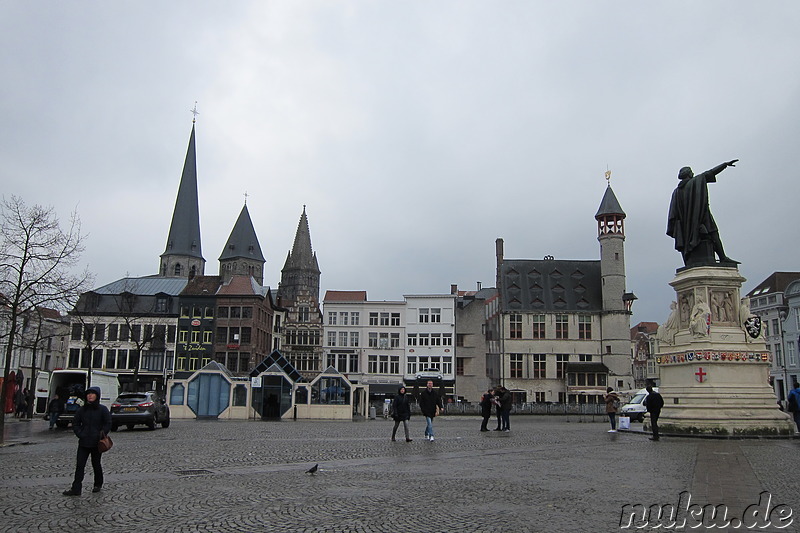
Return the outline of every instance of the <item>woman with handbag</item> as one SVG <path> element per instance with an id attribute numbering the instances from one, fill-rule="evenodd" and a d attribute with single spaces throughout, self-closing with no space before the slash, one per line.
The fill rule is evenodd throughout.
<path id="1" fill-rule="evenodd" d="M 101 452 L 98 448 L 99 441 L 107 435 L 111 428 L 111 416 L 107 407 L 100 404 L 100 398 L 101 392 L 99 387 L 90 387 L 86 392 L 84 405 L 79 408 L 74 417 L 73 424 L 73 430 L 79 440 L 77 454 L 75 474 L 72 486 L 69 490 L 62 492 L 66 496 L 77 496 L 81 494 L 85 468 L 87 460 L 91 456 L 94 475 L 94 484 L 92 492 L 99 492 L 103 484 L 103 472 L 101 462 Z"/>

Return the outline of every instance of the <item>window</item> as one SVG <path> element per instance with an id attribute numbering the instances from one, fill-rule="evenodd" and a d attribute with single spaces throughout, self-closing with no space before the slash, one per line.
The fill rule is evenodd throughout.
<path id="1" fill-rule="evenodd" d="M 200 341 L 200 331 L 196 330 L 192 330 L 191 333 L 191 340 L 192 344 L 198 344 Z"/>
<path id="2" fill-rule="evenodd" d="M 345 346 L 345 348 L 348 344 L 348 332 L 344 331 L 340 332 L 339 333 L 339 345 L 341 346 Z"/>
<path id="3" fill-rule="evenodd" d="M 377 326 L 378 324 L 378 313 L 376 312 L 370 312 L 369 315 L 369 325 L 373 326 Z"/>
<path id="4" fill-rule="evenodd" d="M 116 324 L 110 324 L 109 323 L 107 332 L 108 334 L 108 340 L 111 341 L 117 341 L 118 339 L 118 325 Z"/>
<path id="5" fill-rule="evenodd" d="M 400 313 L 391 313 L 391 326 L 400 326 Z"/>
<path id="6" fill-rule="evenodd" d="M 354 373 L 360 372 L 359 371 L 359 366 L 358 361 L 359 363 L 358 355 L 356 354 L 350 354 L 348 358 L 349 360 L 349 372 Z"/>
<path id="7" fill-rule="evenodd" d="M 72 331 L 71 336 L 72 340 L 79 341 L 80 339 L 81 341 L 83 328 L 81 323 L 77 322 L 72 324 Z"/>
<path id="8" fill-rule="evenodd" d="M 335 312 L 329 312 L 328 315 L 328 325 L 337 325 L 337 313 Z"/>
<path id="9" fill-rule="evenodd" d="M 231 308 L 230 306 L 230 318 L 241 318 L 241 307 L 236 306 L 232 306 Z"/>
<path id="10" fill-rule="evenodd" d="M 380 326 L 388 326 L 389 324 L 389 313 L 387 312 L 381 312 L 380 315 Z"/>
<path id="11" fill-rule="evenodd" d="M 777 366 L 783 366 L 782 352 L 780 344 L 776 344 L 775 343 L 774 348 Z"/>
<path id="12" fill-rule="evenodd" d="M 457 357 L 456 360 L 456 375 L 461 376 L 466 375 L 464 374 L 465 358 Z"/>
<path id="13" fill-rule="evenodd" d="M 522 339 L 522 314 L 510 314 L 509 318 L 510 324 L 509 331 L 511 339 Z"/>
<path id="14" fill-rule="evenodd" d="M 176 333 L 177 329 L 175 325 L 169 325 L 167 329 L 167 342 L 170 343 L 174 343 L 176 338 Z"/>
<path id="15" fill-rule="evenodd" d="M 350 321 L 351 319 L 351 325 L 359 325 L 360 317 L 360 313 L 358 312 L 351 312 Z"/>
<path id="16" fill-rule="evenodd" d="M 240 327 L 229 327 L 228 330 L 228 343 L 238 345 L 240 340 Z"/>
<path id="17" fill-rule="evenodd" d="M 180 316 L 183 317 L 189 317 L 189 307 L 190 306 L 182 305 L 180 307 Z"/>
<path id="18" fill-rule="evenodd" d="M 545 393 L 543 392 L 535 392 L 535 402 L 540 403 L 546 402 L 545 401 Z"/>
<path id="19" fill-rule="evenodd" d="M 339 315 L 340 321 L 340 325 L 348 325 L 348 319 L 349 315 L 348 312 L 340 312 Z"/>
<path id="20" fill-rule="evenodd" d="M 467 334 L 463 334 L 459 333 L 461 334 L 456 334 L 456 346 L 460 347 L 464 347 L 465 346 L 464 342 Z M 449 335 L 451 334 L 447 334 L 445 335 Z"/>
<path id="21" fill-rule="evenodd" d="M 407 345 L 410 346 L 416 346 L 417 344 L 417 335 L 415 334 L 408 334 L 407 337 Z"/>
<path id="22" fill-rule="evenodd" d="M 298 309 L 298 321 L 304 323 L 309 321 L 310 310 L 309 307 L 307 307 L 303 306 Z"/>
<path id="23" fill-rule="evenodd" d="M 379 347 L 382 349 L 388 349 L 389 347 L 389 337 L 388 333 L 382 332 L 380 333 L 379 334 Z"/>
<path id="24" fill-rule="evenodd" d="M 545 339 L 545 315 L 543 314 L 532 315 L 532 338 L 537 339 Z"/>
<path id="25" fill-rule="evenodd" d="M 213 342 L 212 331 L 208 330 L 204 331 L 203 332 L 203 344 L 212 344 Z"/>
<path id="26" fill-rule="evenodd" d="M 419 345 L 422 346 L 428 346 L 430 345 L 429 334 L 421 333 L 419 335 Z"/>
<path id="27" fill-rule="evenodd" d="M 431 313 L 430 315 L 432 324 L 433 323 L 441 323 L 441 308 L 431 308 Z"/>
<path id="28" fill-rule="evenodd" d="M 359 345 L 359 332 L 351 332 L 350 335 L 350 346 L 354 347 L 358 347 Z"/>
<path id="29" fill-rule="evenodd" d="M 546 358 L 544 354 L 533 354 L 532 357 L 532 377 L 542 379 L 546 378 Z"/>
<path id="30" fill-rule="evenodd" d="M 591 355 L 580 354 L 578 357 L 579 358 L 579 362 L 592 362 L 593 360 L 593 356 Z"/>
<path id="31" fill-rule="evenodd" d="M 430 336 L 431 342 L 431 346 L 441 346 L 441 334 L 437 333 L 431 333 Z"/>
<path id="32" fill-rule="evenodd" d="M 129 341 L 130 337 L 130 328 L 128 324 L 121 324 L 120 327 L 119 340 L 122 341 Z"/>
<path id="33" fill-rule="evenodd" d="M 398 348 L 400 345 L 400 334 L 398 333 L 391 333 L 390 336 L 390 347 L 393 348 Z"/>
<path id="34" fill-rule="evenodd" d="M 193 306 L 192 309 L 192 317 L 196 317 L 198 318 L 202 316 L 202 308 L 198 306 Z"/>
<path id="35" fill-rule="evenodd" d="M 209 306 L 208 305 L 205 309 L 204 314 L 205 318 L 213 318 L 213 307 Z"/>
<path id="36" fill-rule="evenodd" d="M 430 317 L 429 312 L 430 312 L 429 308 L 420 308 L 419 311 L 419 322 L 422 323 L 429 323 L 430 319 Z"/>
<path id="37" fill-rule="evenodd" d="M 442 335 L 442 344 L 445 346 L 452 346 L 452 334 L 450 333 L 445 333 L 443 334 Z"/>
<path id="38" fill-rule="evenodd" d="M 188 330 L 180 330 L 178 333 L 178 343 L 185 344 L 188 342 Z"/>
<path id="39" fill-rule="evenodd" d="M 252 317 L 252 307 L 248 306 L 244 307 L 242 307 L 242 318 L 247 319 L 253 318 Z"/>
<path id="40" fill-rule="evenodd" d="M 219 307 L 217 313 L 218 317 L 221 318 L 228 318 L 229 314 L 229 308 L 227 307 Z"/>
<path id="41" fill-rule="evenodd" d="M 251 342 L 252 333 L 252 329 L 249 327 L 242 327 L 241 330 L 241 337 L 240 344 L 250 344 Z"/>
<path id="42" fill-rule="evenodd" d="M 107 369 L 112 369 L 116 368 L 116 350 L 112 349 L 106 350 L 106 365 L 105 365 Z"/>
<path id="43" fill-rule="evenodd" d="M 523 354 L 510 354 L 510 378 L 523 378 Z"/>
<path id="44" fill-rule="evenodd" d="M 564 379 L 565 375 L 565 370 L 569 359 L 569 355 L 556 355 L 556 378 L 560 379 Z"/>
<path id="45" fill-rule="evenodd" d="M 592 338 L 592 317 L 588 315 L 578 315 L 579 339 L 587 339 L 587 340 Z"/>
<path id="46" fill-rule="evenodd" d="M 556 339 L 566 339 L 569 337 L 568 324 L 568 315 L 564 314 L 556 314 Z"/>
<path id="47" fill-rule="evenodd" d="M 377 332 L 369 332 L 368 335 L 368 346 L 371 348 L 377 348 L 378 346 L 378 336 Z"/>
<path id="48" fill-rule="evenodd" d="M 795 348 L 795 342 L 790 340 L 787 344 L 787 362 L 788 366 L 796 366 L 797 362 Z"/>

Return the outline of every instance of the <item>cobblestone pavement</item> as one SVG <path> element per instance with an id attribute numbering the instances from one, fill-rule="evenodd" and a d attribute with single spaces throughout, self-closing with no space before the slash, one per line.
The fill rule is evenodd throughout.
<path id="1" fill-rule="evenodd" d="M 758 503 L 760 491 L 771 491 L 773 504 L 783 503 L 800 512 L 795 470 L 800 454 L 799 440 L 711 440 L 664 437 L 659 443 L 633 433 L 607 434 L 607 424 L 563 417 L 513 416 L 511 433 L 479 432 L 480 418 L 447 416 L 435 420 L 436 440 L 428 443 L 423 437 L 424 419 L 411 418 L 413 442 L 389 442 L 393 422 L 380 419 L 355 422 L 310 421 L 282 422 L 174 420 L 170 428 L 121 430 L 113 434 L 115 446 L 103 459 L 106 482 L 101 493 L 90 493 L 92 476 L 89 464 L 82 497 L 62 497 L 61 492 L 70 486 L 77 442 L 71 431 L 48 431 L 46 421 L 8 421 L 6 444 L 0 448 L 0 531 L 104 531 L 288 531 L 371 532 L 394 531 L 456 532 L 589 532 L 620 531 L 621 510 L 624 504 L 677 504 L 681 491 L 692 491 L 695 504 L 724 504 L 739 513 L 749 504 Z M 319 471 L 311 476 L 304 471 L 319 462 Z M 799 518 L 783 531 L 798 531 Z"/>

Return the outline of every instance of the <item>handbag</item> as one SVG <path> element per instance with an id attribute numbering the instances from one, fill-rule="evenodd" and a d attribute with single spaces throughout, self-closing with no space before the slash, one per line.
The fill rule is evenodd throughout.
<path id="1" fill-rule="evenodd" d="M 102 435 L 97 447 L 99 452 L 103 453 L 109 450 L 113 447 L 113 442 L 109 435 Z"/>

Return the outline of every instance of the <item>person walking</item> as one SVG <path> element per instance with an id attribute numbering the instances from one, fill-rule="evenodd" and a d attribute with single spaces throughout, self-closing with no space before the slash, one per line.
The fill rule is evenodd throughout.
<path id="1" fill-rule="evenodd" d="M 111 416 L 107 407 L 100 404 L 101 391 L 99 387 L 89 387 L 86 392 L 84 405 L 77 410 L 73 422 L 73 430 L 79 440 L 74 478 L 71 488 L 62 493 L 66 496 L 77 496 L 81 495 L 85 468 L 87 460 L 91 456 L 94 475 L 94 484 L 92 492 L 99 492 L 103 484 L 103 472 L 101 462 L 101 453 L 98 449 L 98 441 L 111 430 Z"/>
<path id="2" fill-rule="evenodd" d="M 481 400 L 479 404 L 481 408 L 481 414 L 483 418 L 481 426 L 480 431 L 484 432 L 490 430 L 487 427 L 491 414 L 493 403 L 492 404 L 493 393 L 493 389 L 488 389 L 487 393 L 484 393 Z"/>
<path id="3" fill-rule="evenodd" d="M 63 406 L 58 395 L 59 394 L 55 394 L 51 400 L 48 405 L 48 410 L 49 430 L 53 430 L 58 421 L 60 415 L 63 411 Z"/>
<path id="4" fill-rule="evenodd" d="M 24 389 L 19 388 L 16 394 L 16 408 L 14 416 L 16 418 L 24 418 L 27 411 L 27 397 L 28 393 L 27 388 L 23 390 Z"/>
<path id="5" fill-rule="evenodd" d="M 800 433 L 800 385 L 796 380 L 793 384 L 794 389 L 790 391 L 787 400 L 787 409 L 792 415 L 798 430 Z"/>
<path id="6" fill-rule="evenodd" d="M 658 418 L 659 418 L 661 410 L 665 404 L 662 396 L 658 392 L 654 391 L 652 385 L 648 385 L 646 388 L 648 395 L 644 400 L 644 404 L 650 416 L 653 434 L 650 440 L 657 441 L 659 440 Z"/>
<path id="7" fill-rule="evenodd" d="M 510 391 L 501 385 L 499 400 L 500 404 L 501 424 L 502 422 L 501 431 L 510 432 L 510 413 L 513 402 L 513 397 Z"/>
<path id="8" fill-rule="evenodd" d="M 391 416 L 395 422 L 392 434 L 391 441 L 395 441 L 396 433 L 400 423 L 403 423 L 406 442 L 412 442 L 409 433 L 408 421 L 410 420 L 411 410 L 409 400 L 404 386 L 400 386 L 398 393 L 392 402 L 389 411 Z"/>
<path id="9" fill-rule="evenodd" d="M 433 387 L 433 383 L 430 379 L 426 384 L 426 388 L 421 392 L 419 402 L 420 409 L 426 420 L 425 438 L 434 442 L 433 418 L 439 414 L 442 408 L 442 401 L 440 395 Z"/>
<path id="10" fill-rule="evenodd" d="M 607 393 L 605 397 L 606 412 L 610 420 L 611 428 L 608 432 L 613 433 L 617 432 L 616 425 L 616 415 L 620 405 L 620 399 L 616 392 L 614 392 L 612 387 L 607 387 Z"/>

